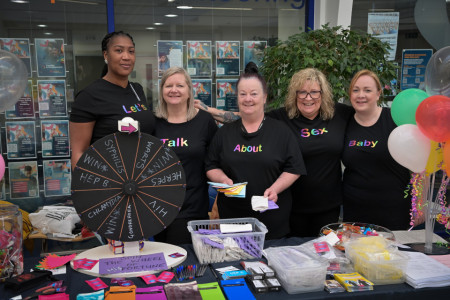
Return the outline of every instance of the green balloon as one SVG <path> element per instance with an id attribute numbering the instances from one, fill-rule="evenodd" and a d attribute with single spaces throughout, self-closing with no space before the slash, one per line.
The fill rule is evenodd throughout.
<path id="1" fill-rule="evenodd" d="M 417 108 L 422 101 L 430 96 L 424 91 L 419 89 L 411 88 L 399 93 L 394 99 L 391 108 L 391 115 L 394 121 L 398 126 L 406 124 L 416 124 L 415 116 Z"/>

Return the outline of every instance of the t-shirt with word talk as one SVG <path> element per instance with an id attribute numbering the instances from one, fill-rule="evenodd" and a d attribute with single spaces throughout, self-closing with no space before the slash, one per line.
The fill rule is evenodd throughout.
<path id="1" fill-rule="evenodd" d="M 218 128 L 214 120 L 209 113 L 200 109 L 196 116 L 192 119 L 186 122 L 177 124 L 168 122 L 167 120 L 160 118 L 156 118 L 155 136 L 159 138 L 176 153 L 181 162 L 184 169 L 186 180 L 186 190 L 185 199 L 180 212 L 176 218 L 197 218 L 201 219 L 208 218 L 209 201 L 207 180 L 206 176 L 204 160 L 209 145 Z"/>

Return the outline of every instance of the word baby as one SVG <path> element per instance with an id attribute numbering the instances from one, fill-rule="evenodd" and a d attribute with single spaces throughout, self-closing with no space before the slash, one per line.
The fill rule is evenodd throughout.
<path id="1" fill-rule="evenodd" d="M 377 145 L 378 141 L 370 141 L 366 140 L 362 141 L 351 140 L 349 143 L 349 147 L 356 146 L 370 147 L 373 148 Z"/>

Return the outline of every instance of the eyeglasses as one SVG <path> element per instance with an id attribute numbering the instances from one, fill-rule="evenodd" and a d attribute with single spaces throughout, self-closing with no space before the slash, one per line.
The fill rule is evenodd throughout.
<path id="1" fill-rule="evenodd" d="M 302 99 L 303 99 L 307 98 L 308 94 L 312 99 L 319 99 L 321 96 L 322 91 L 313 91 L 309 92 L 303 91 L 296 91 L 296 96 Z"/>

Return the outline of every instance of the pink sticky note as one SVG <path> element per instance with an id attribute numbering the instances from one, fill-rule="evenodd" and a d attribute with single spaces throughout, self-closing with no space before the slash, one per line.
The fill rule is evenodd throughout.
<path id="1" fill-rule="evenodd" d="M 146 284 L 152 284 L 157 282 L 157 278 L 154 274 L 150 274 L 148 275 L 140 276 L 140 278 L 142 278 Z"/>
<path id="2" fill-rule="evenodd" d="M 171 281 L 174 276 L 174 274 L 173 272 L 165 271 L 158 276 L 157 281 L 160 282 L 167 283 Z"/>

